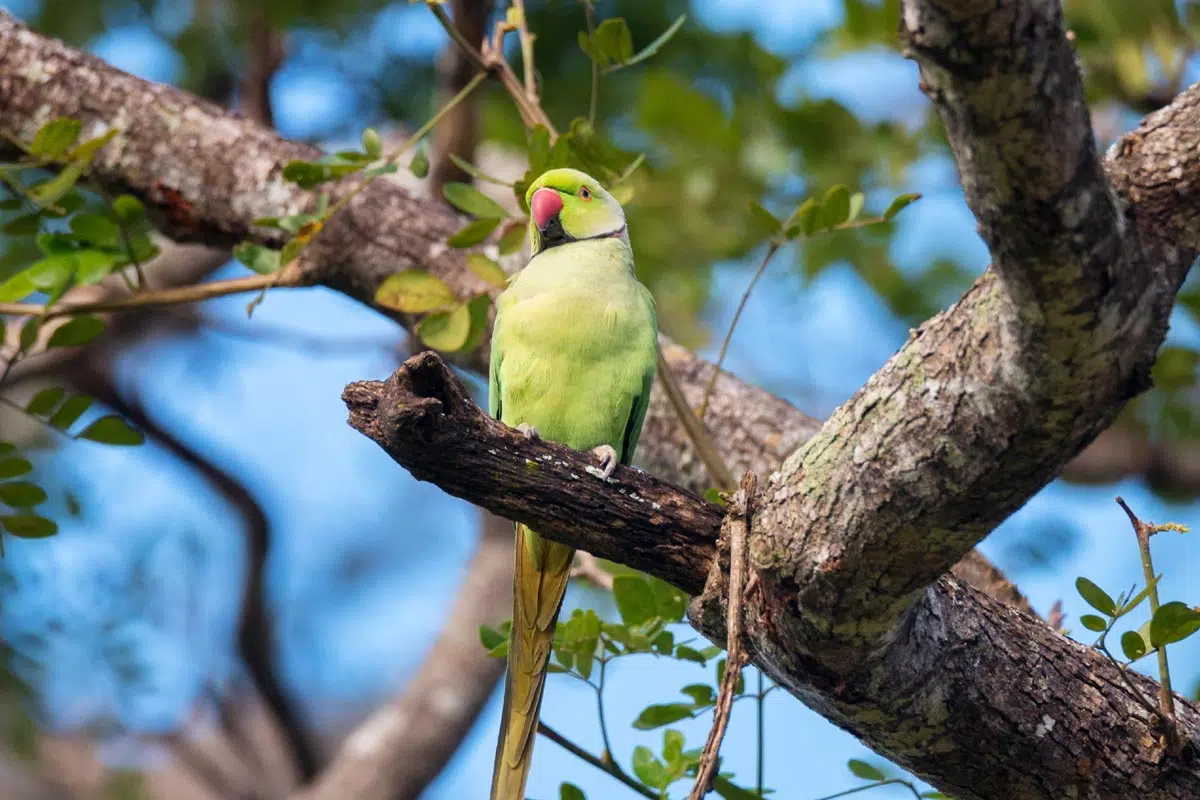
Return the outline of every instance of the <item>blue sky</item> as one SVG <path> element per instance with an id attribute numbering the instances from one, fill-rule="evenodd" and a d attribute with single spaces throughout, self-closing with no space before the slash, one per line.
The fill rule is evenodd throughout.
<path id="1" fill-rule="evenodd" d="M 246 481 L 271 516 L 275 545 L 268 576 L 289 688 L 318 720 L 361 709 L 403 686 L 436 636 L 475 540 L 475 511 L 401 471 L 376 446 L 347 426 L 340 393 L 346 382 L 389 374 L 400 333 L 391 323 L 329 290 L 275 291 L 248 321 L 240 298 L 210 301 L 204 311 L 223 322 L 218 331 L 153 345 L 126 356 L 119 370 L 159 418 Z M 19 588 L 6 599 L 0 622 L 9 638 L 43 628 L 51 617 L 65 621 L 71 634 L 51 638 L 40 685 L 52 723 L 65 728 L 107 719 L 141 732 L 170 729 L 185 719 L 204 680 L 227 675 L 243 540 L 235 517 L 187 471 L 152 447 L 127 451 L 74 443 L 58 457 L 78 474 L 86 513 L 54 540 L 9 544 L 9 559 Z M 904 342 L 907 333 L 847 265 L 831 268 L 807 286 L 786 269 L 770 271 L 748 305 L 727 360 L 731 371 L 786 396 L 809 413 L 826 414 L 852 392 Z M 1146 518 L 1200 524 L 1195 505 L 1167 506 L 1132 481 L 1116 487 L 1082 488 L 1054 483 L 987 539 L 981 549 L 1007 568 L 1040 611 L 1061 597 L 1070 621 L 1086 611 L 1071 586 L 1080 573 L 1115 591 L 1141 580 L 1134 540 L 1113 496 L 1119 492 Z M 766 701 L 766 782 L 788 798 L 814 797 L 852 787 L 845 760 L 868 755 L 864 748 L 781 692 Z M 907 189 L 927 195 L 903 215 L 894 255 L 899 263 L 914 263 L 936 252 L 982 268 L 988 259 L 948 161 L 931 159 L 911 170 Z M 912 65 L 893 55 L 872 53 L 793 67 L 781 92 L 836 97 L 870 118 L 901 117 L 923 107 Z M 840 17 L 840 2 L 705 0 L 695 3 L 694 23 L 755 33 L 765 45 L 785 55 Z M 607 707 L 618 757 L 627 763 L 634 744 L 661 747 L 661 731 L 638 733 L 628 727 L 642 707 L 693 681 L 712 680 L 711 670 L 647 658 L 616 664 Z M 280 130 L 288 136 L 308 136 L 342 109 L 340 79 L 330 71 L 296 66 L 283 69 L 271 90 Z M 93 51 L 118 66 L 149 79 L 171 81 L 180 68 L 169 46 L 143 26 L 126 24 L 91 44 Z M 490 774 L 499 695 L 428 797 L 480 797 Z M 444 38 L 422 9 L 398 1 L 372 28 L 364 53 L 435 54 Z M 626 796 L 611 780 L 544 740 L 538 747 L 531 797 L 556 798 L 558 781 L 570 778 L 596 798 Z M 590 690 L 552 676 L 545 705 L 546 720 L 594 752 L 601 747 Z M 112 637 L 102 632 L 106 618 L 136 618 L 122 635 L 149 668 L 143 692 L 125 693 L 111 670 L 93 668 L 112 660 Z M 1200 550 L 1185 536 L 1156 540 L 1158 563 L 1171 566 L 1160 588 L 1167 597 L 1185 597 Z M 716 331 L 725 329 L 749 276 L 745 263 L 721 265 L 706 318 Z M 735 713 L 724 750 L 728 768 L 752 776 L 755 722 L 747 706 Z M 1012 548 L 1068 530 L 1077 531 L 1076 545 L 1049 570 L 1024 567 Z M 135 556 L 151 566 L 142 606 L 121 606 L 110 587 L 128 582 Z M 1172 665 L 1185 691 L 1196 680 L 1200 641 L 1173 649 Z M 288 331 L 348 344 L 330 351 L 286 343 Z M 567 604 L 608 604 L 596 591 L 573 588 Z M 700 746 L 709 721 L 681 725 L 691 746 Z M 1195 341 L 1196 331 L 1181 320 L 1172 335 Z M 272 333 L 270 342 L 229 332 Z M 19 17 L 31 6 L 7 3 Z"/>

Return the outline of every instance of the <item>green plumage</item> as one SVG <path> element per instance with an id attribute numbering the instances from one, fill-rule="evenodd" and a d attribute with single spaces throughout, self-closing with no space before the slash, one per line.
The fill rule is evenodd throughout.
<path id="1" fill-rule="evenodd" d="M 632 254 L 619 204 L 590 177 L 574 170 L 553 170 L 531 185 L 527 199 L 540 190 L 557 194 L 538 198 L 530 228 L 534 256 L 498 299 L 493 331 L 489 402 L 491 414 L 510 426 L 532 425 L 542 438 L 583 450 L 610 445 L 622 463 L 630 463 L 642 427 L 655 370 L 657 332 L 653 300 L 634 275 Z M 562 603 L 574 551 L 517 525 L 513 626 L 510 642 L 504 713 L 492 786 L 492 800 L 523 800 L 556 618 Z M 538 210 L 559 208 L 544 231 L 537 223 Z"/>

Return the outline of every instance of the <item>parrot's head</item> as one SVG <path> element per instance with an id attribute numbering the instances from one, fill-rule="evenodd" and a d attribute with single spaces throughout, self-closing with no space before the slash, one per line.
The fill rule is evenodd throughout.
<path id="1" fill-rule="evenodd" d="M 535 254 L 550 248 L 576 241 L 609 237 L 620 238 L 626 235 L 625 217 L 620 204 L 590 175 L 574 169 L 563 168 L 546 171 L 531 184 L 526 195 L 531 217 L 530 228 L 531 253 Z"/>

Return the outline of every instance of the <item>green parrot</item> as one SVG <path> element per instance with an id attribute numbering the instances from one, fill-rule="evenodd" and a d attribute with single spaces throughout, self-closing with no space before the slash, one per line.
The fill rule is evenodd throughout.
<path id="1" fill-rule="evenodd" d="M 629 464 L 640 435 L 649 400 L 657 359 L 657 326 L 652 295 L 636 278 L 624 214 L 620 204 L 592 177 L 574 169 L 555 169 L 542 174 L 529 188 L 531 259 L 497 299 L 492 342 L 489 388 L 490 414 L 532 438 L 542 438 L 596 454 L 600 473 L 607 480 L 618 463 Z M 491 800 L 524 800 L 553 634 L 573 560 L 574 548 L 547 540 L 520 523 L 516 527 L 514 605 L 501 728 L 495 756 Z"/>

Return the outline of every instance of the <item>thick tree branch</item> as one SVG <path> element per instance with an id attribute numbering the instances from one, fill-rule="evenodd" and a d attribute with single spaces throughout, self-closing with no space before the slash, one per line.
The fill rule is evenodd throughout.
<path id="1" fill-rule="evenodd" d="M 1171 759 L 1156 747 L 1155 724 L 1112 662 L 1028 615 L 1016 612 L 946 575 L 922 593 L 884 647 L 861 653 L 859 662 L 845 665 L 826 657 L 812 644 L 810 610 L 796 600 L 795 588 L 754 563 L 759 587 L 745 598 L 746 643 L 753 662 L 802 701 L 902 765 L 963 800 L 1027 798 L 1191 798 L 1200 776 L 1200 761 Z M 606 484 L 592 474 L 592 457 L 552 443 L 528 440 L 484 414 L 437 356 L 427 353 L 412 357 L 388 381 L 352 383 L 345 391 L 351 425 L 367 434 L 417 477 L 434 482 L 456 495 L 536 527 L 543 535 L 650 572 L 696 595 L 690 616 L 713 642 L 725 642 L 727 570 L 717 548 L 723 512 L 716 506 L 640 471 L 621 467 Z M 1177 696 L 1180 731 L 1187 738 L 1200 738 L 1200 710 Z M 752 524 L 752 542 L 774 541 L 792 535 L 757 512 Z M 1133 674 L 1133 684 L 1147 697 L 1155 696 L 1154 682 Z M 756 504 L 779 503 L 769 486 Z"/>
<path id="2" fill-rule="evenodd" d="M 165 233 L 176 238 L 226 246 L 246 237 L 268 244 L 279 244 L 279 231 L 254 227 L 255 218 L 291 214 L 313 207 L 315 196 L 281 179 L 282 168 L 289 160 L 317 158 L 317 149 L 281 139 L 276 134 L 172 87 L 147 83 L 26 28 L 0 10 L 0 135 L 28 141 L 46 119 L 70 115 L 84 120 L 86 132 L 115 126 L 123 133 L 95 159 L 98 177 L 117 189 L 138 195 L 154 210 Z M 430 270 L 463 297 L 492 289 L 466 267 L 464 253 L 445 246 L 445 239 L 467 221 L 439 201 L 416 198 L 394 183 L 378 180 L 322 232 L 302 258 L 307 280 L 322 283 L 372 306 L 375 288 L 389 275 L 406 267 Z M 750 470 L 766 475 L 817 430 L 820 422 L 766 392 L 724 373 L 717 382 L 704 420 L 733 474 Z M 710 486 L 706 471 L 660 389 L 653 394 L 638 453 L 638 463 L 701 494 Z M 697 407 L 713 367 L 663 338 L 663 352 L 690 404 Z M 987 585 L 1001 588 L 1006 596 L 1020 597 L 1000 573 L 979 556 L 969 574 L 986 573 Z M 465 366 L 482 371 L 488 362 L 486 345 L 465 359 Z M 415 319 L 373 306 L 411 328 Z"/>

